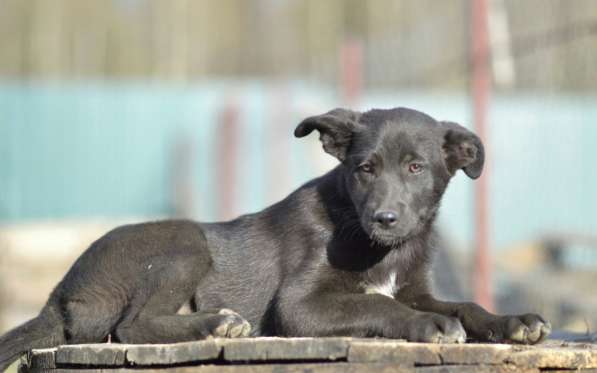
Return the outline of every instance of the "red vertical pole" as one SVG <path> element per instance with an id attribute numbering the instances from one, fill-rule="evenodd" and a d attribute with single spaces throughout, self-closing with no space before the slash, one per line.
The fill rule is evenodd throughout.
<path id="1" fill-rule="evenodd" d="M 228 219 L 232 218 L 235 212 L 235 198 L 237 154 L 238 144 L 238 108 L 234 102 L 230 102 L 224 108 L 220 115 L 218 123 L 218 145 L 217 149 L 218 155 L 217 176 L 218 180 L 217 185 L 219 189 L 218 214 L 220 219 Z"/>
<path id="2" fill-rule="evenodd" d="M 340 85 L 342 99 L 344 103 L 350 107 L 354 106 L 357 103 L 362 91 L 363 79 L 363 54 L 362 45 L 360 41 L 356 39 L 348 39 L 342 46 L 340 53 Z"/>
<path id="3" fill-rule="evenodd" d="M 472 76 L 471 87 L 473 102 L 473 114 L 475 131 L 487 147 L 487 122 L 488 104 L 491 86 L 489 63 L 488 7 L 487 0 L 471 0 L 471 44 Z M 488 195 L 488 183 L 489 167 L 487 163 L 483 175 L 475 182 L 475 246 L 476 250 L 475 261 L 475 301 L 489 310 L 494 309 L 491 287 L 491 272 L 489 246 Z"/>

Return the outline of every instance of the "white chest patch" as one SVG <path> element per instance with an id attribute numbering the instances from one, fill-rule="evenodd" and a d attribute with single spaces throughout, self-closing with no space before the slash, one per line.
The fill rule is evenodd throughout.
<path id="1" fill-rule="evenodd" d="M 387 278 L 385 282 L 381 283 L 367 284 L 365 287 L 365 294 L 378 294 L 386 296 L 394 299 L 394 294 L 400 289 L 396 281 L 397 276 L 396 272 L 391 272 Z"/>

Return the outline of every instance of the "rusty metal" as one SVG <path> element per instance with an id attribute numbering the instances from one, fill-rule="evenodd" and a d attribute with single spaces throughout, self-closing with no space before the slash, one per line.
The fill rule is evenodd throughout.
<path id="1" fill-rule="evenodd" d="M 488 106 L 491 87 L 491 73 L 489 65 L 488 5 L 487 0 L 472 0 L 471 5 L 471 60 L 472 64 L 471 89 L 473 104 L 473 117 L 475 130 L 486 146 L 486 160 L 484 173 L 475 183 L 474 201 L 475 233 L 475 265 L 474 282 L 475 286 L 474 293 L 476 302 L 490 310 L 494 309 L 491 281 L 491 269 L 489 229 L 489 207 L 488 198 L 489 178 L 491 173 L 487 127 Z"/>

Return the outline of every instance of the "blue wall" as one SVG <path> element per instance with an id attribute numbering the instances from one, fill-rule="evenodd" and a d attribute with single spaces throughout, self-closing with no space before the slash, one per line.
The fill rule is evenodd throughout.
<path id="1" fill-rule="evenodd" d="M 270 201 L 268 194 L 277 176 L 271 172 L 268 149 L 271 145 L 270 129 L 288 133 L 288 171 L 292 188 L 319 173 L 309 162 L 314 156 L 308 143 L 291 138 L 293 128 L 303 115 L 316 113 L 337 105 L 332 90 L 294 82 L 285 87 L 289 114 L 282 122 L 273 123 L 272 106 L 279 105 L 276 89 L 264 83 L 248 81 L 243 83 L 215 82 L 185 86 L 144 83 L 17 84 L 9 83 L 0 84 L 0 223 L 44 219 L 105 217 L 110 218 L 167 216 L 173 213 L 171 185 L 174 145 L 183 137 L 195 145 L 193 183 L 202 198 L 196 202 L 197 218 L 208 220 L 216 219 L 219 187 L 214 176 L 217 163 L 215 138 L 218 113 L 229 100 L 237 101 L 240 112 L 240 144 L 236 152 L 238 158 L 236 196 L 241 211 L 255 211 Z M 596 227 L 597 191 L 597 107 L 595 97 L 542 96 L 529 94 L 494 98 L 491 107 L 490 150 L 492 225 L 493 242 L 497 247 L 533 238 L 549 231 L 592 232 Z M 469 100 L 463 95 L 379 92 L 364 97 L 361 108 L 407 106 L 427 112 L 435 117 L 470 123 Z M 444 231 L 457 242 L 468 245 L 472 234 L 471 195 L 473 183 L 462 174 L 453 180 L 439 218 Z"/>

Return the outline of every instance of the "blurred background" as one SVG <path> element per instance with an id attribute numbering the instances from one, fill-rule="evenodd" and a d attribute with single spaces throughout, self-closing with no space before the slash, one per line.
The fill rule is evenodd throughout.
<path id="1" fill-rule="evenodd" d="M 547 317 L 560 332 L 588 339 L 597 327 L 597 217 L 597 3 L 593 0 L 383 0 L 371 1 L 347 0 L 0 0 L 0 328 L 1 332 L 35 315 L 72 262 L 91 242 L 116 225 L 177 216 L 212 222 L 256 211 L 280 199 L 307 180 L 335 167 L 336 161 L 322 151 L 316 135 L 298 141 L 291 132 L 302 118 L 342 106 L 361 110 L 407 106 L 439 118 L 458 122 L 482 134 L 489 152 L 484 178 L 474 182 L 461 173 L 453 180 L 444 201 L 438 223 L 442 235 L 435 280 L 438 294 L 447 299 L 475 299 L 499 312 L 537 311 Z"/>

